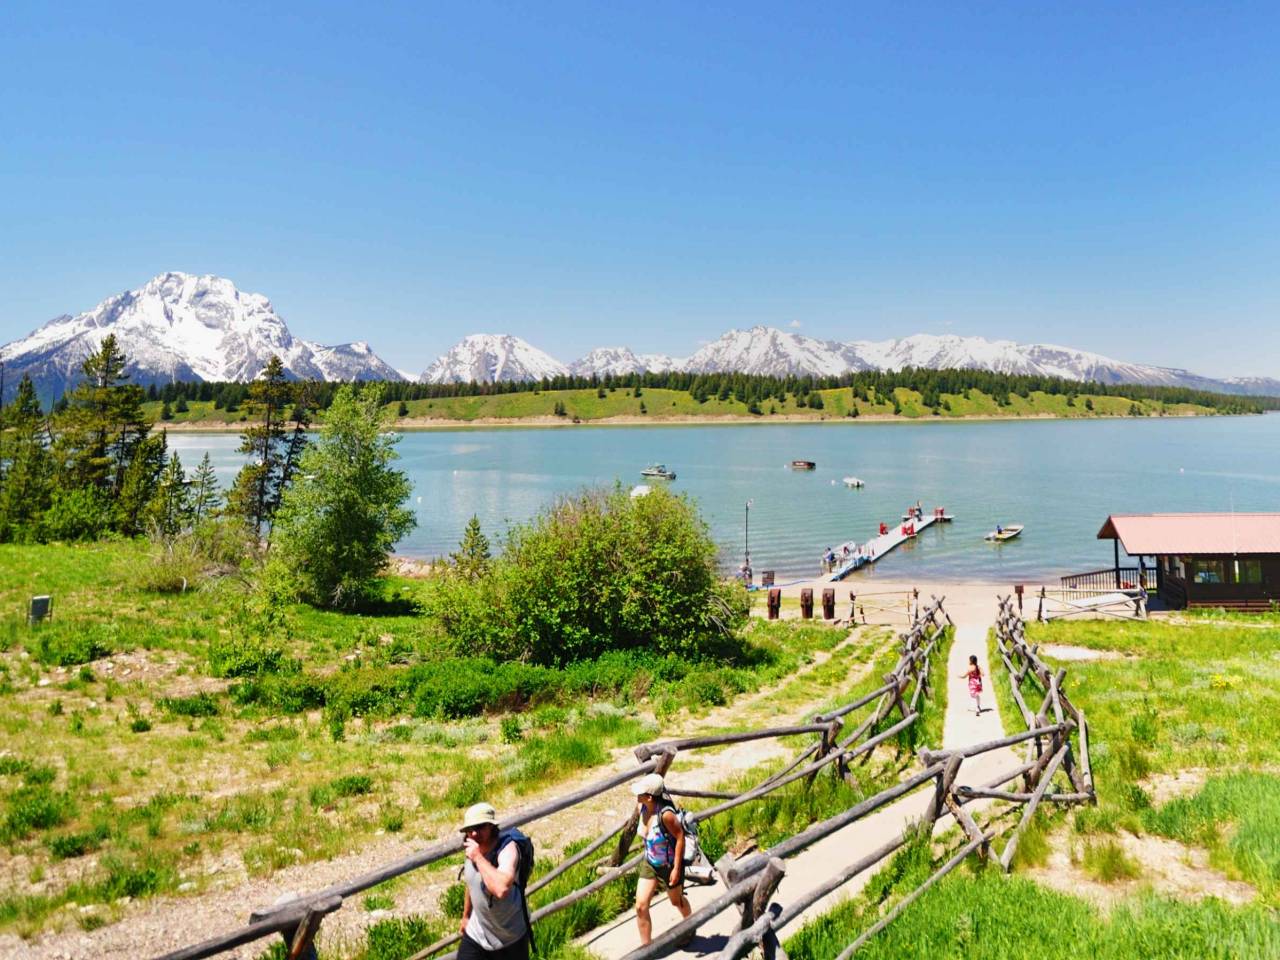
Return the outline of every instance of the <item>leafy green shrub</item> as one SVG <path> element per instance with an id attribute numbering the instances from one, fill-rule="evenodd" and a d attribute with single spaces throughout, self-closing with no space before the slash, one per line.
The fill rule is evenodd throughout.
<path id="1" fill-rule="evenodd" d="M 716 547 L 690 502 L 661 489 L 634 499 L 619 486 L 609 491 L 590 491 L 564 499 L 534 521 L 511 530 L 502 553 L 484 576 L 475 579 L 444 572 L 427 598 L 428 611 L 460 650 L 485 654 L 498 659 L 557 665 L 595 658 L 610 650 L 629 649 L 687 656 L 715 655 L 727 634 L 746 620 L 746 592 L 721 582 L 716 567 Z"/>
<path id="2" fill-rule="evenodd" d="M 264 727 L 256 727 L 247 732 L 243 737 L 245 743 L 260 742 L 276 742 L 297 740 L 299 736 L 298 728 L 284 724 L 276 724 Z"/>
<path id="3" fill-rule="evenodd" d="M 438 939 L 446 932 L 444 925 L 419 917 L 385 919 L 368 928 L 363 960 L 401 960 L 418 952 Z"/>
<path id="4" fill-rule="evenodd" d="M 67 793 L 53 790 L 45 784 L 21 787 L 11 793 L 7 799 L 5 816 L 0 825 L 0 841 L 6 842 L 27 837 L 32 831 L 48 829 L 62 825 L 75 815 L 75 806 L 73 800 Z"/>
<path id="5" fill-rule="evenodd" d="M 53 491 L 50 505 L 41 518 L 39 534 L 40 539 L 47 541 L 75 541 L 100 539 L 111 527 L 114 511 L 111 502 L 95 488 L 90 486 L 77 486 L 69 488 L 58 488 Z"/>
<path id="6" fill-rule="evenodd" d="M 89 831 L 67 834 L 46 838 L 45 842 L 52 856 L 56 860 L 76 858 L 97 850 L 109 836 L 109 830 L 105 825 L 99 824 Z"/>
<path id="7" fill-rule="evenodd" d="M 1141 870 L 1138 864 L 1128 856 L 1115 840 L 1105 840 L 1100 842 L 1085 844 L 1083 856 L 1083 866 L 1088 874 L 1103 883 L 1112 883 L 1118 880 L 1134 879 L 1141 875 Z"/>
<path id="8" fill-rule="evenodd" d="M 514 715 L 509 714 L 502 717 L 500 724 L 500 731 L 502 742 L 509 744 L 519 742 L 522 738 L 523 733 L 520 718 Z"/>
<path id="9" fill-rule="evenodd" d="M 297 672 L 298 662 L 287 659 L 284 646 L 273 638 L 246 634 L 219 635 L 209 642 L 208 659 L 211 674 L 216 677 L 247 677 L 284 671 Z"/>
<path id="10" fill-rule="evenodd" d="M 221 712 L 218 700 L 215 696 L 207 692 L 201 692 L 190 696 L 172 697 L 164 697 L 157 700 L 157 705 L 167 712 L 176 716 L 195 717 L 207 717 L 216 716 Z"/>
<path id="11" fill-rule="evenodd" d="M 441 897 L 440 908 L 444 916 L 453 919 L 461 919 L 464 909 L 465 885 L 461 882 L 456 882 L 447 887 Z"/>
<path id="12" fill-rule="evenodd" d="M 146 717 L 138 716 L 133 719 L 130 724 L 130 730 L 134 733 L 143 733 L 148 732 L 152 729 L 152 725 Z"/>
<path id="13" fill-rule="evenodd" d="M 117 632 L 114 625 L 103 624 L 85 625 L 76 624 L 74 628 L 62 627 L 41 629 L 33 643 L 28 643 L 28 649 L 33 657 L 45 666 L 72 666 L 86 663 L 111 655 L 116 648 Z"/>
<path id="14" fill-rule="evenodd" d="M 479 802 L 484 796 L 486 784 L 483 770 L 472 769 L 463 776 L 451 783 L 444 797 L 444 801 L 455 808 L 464 808 Z"/>

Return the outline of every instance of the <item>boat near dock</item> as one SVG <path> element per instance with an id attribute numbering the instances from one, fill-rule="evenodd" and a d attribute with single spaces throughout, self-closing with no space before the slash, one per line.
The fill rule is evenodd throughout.
<path id="1" fill-rule="evenodd" d="M 984 538 L 986 541 L 1001 543 L 1017 538 L 1024 531 L 1024 525 L 1020 524 L 1010 524 L 1012 525 L 1002 526 L 994 530 L 987 533 Z"/>
<path id="2" fill-rule="evenodd" d="M 866 486 L 863 480 L 855 476 L 846 476 L 841 480 L 845 486 L 854 489 L 858 489 Z"/>

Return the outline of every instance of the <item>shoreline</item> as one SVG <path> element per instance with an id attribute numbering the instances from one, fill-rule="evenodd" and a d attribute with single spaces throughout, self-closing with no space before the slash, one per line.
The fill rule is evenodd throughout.
<path id="1" fill-rule="evenodd" d="M 844 417 L 815 417 L 790 414 L 776 414 L 762 417 L 733 415 L 717 416 L 672 416 L 624 415 L 576 422 L 555 416 L 538 416 L 519 418 L 480 417 L 470 420 L 401 417 L 391 423 L 393 431 L 421 432 L 475 428 L 520 428 L 561 429 L 589 427 L 672 426 L 728 426 L 785 424 L 842 425 L 855 426 L 859 424 L 924 424 L 980 422 L 1053 422 L 1139 420 L 1180 420 L 1216 417 L 1253 416 L 1249 414 L 1168 413 L 1157 416 L 1132 416 L 1124 414 L 1092 414 L 1088 416 L 1064 417 L 1044 413 L 1022 416 L 979 415 L 915 417 L 895 416 L 888 414 L 865 414 L 856 418 Z M 178 433 L 238 433 L 255 421 L 157 421 L 151 427 Z"/>

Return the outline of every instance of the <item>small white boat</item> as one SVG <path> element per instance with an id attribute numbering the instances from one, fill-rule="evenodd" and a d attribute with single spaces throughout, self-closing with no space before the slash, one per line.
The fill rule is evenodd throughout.
<path id="1" fill-rule="evenodd" d="M 984 539 L 993 542 L 1004 542 L 1018 537 L 1024 529 L 1024 525 L 1018 524 L 1014 524 L 1001 527 L 986 534 Z"/>
<path id="2" fill-rule="evenodd" d="M 676 473 L 668 469 L 664 464 L 658 464 L 653 464 L 641 471 L 641 475 L 645 477 L 668 480 L 676 480 Z"/>
<path id="3" fill-rule="evenodd" d="M 863 480 L 855 476 L 845 476 L 843 479 L 843 484 L 850 488 L 862 488 L 865 484 Z"/>

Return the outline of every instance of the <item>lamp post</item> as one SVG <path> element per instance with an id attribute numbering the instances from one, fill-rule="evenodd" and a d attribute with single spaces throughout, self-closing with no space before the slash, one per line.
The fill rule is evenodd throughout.
<path id="1" fill-rule="evenodd" d="M 744 572 L 750 577 L 749 526 L 749 510 L 754 500 L 748 498 L 745 503 L 744 512 Z"/>

